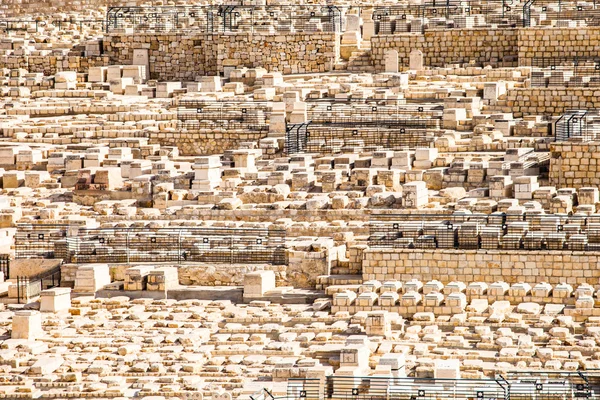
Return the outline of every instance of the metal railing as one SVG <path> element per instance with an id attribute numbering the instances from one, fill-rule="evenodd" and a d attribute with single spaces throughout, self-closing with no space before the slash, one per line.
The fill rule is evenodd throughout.
<path id="1" fill-rule="evenodd" d="M 372 247 L 379 247 L 405 249 L 433 249 L 540 250 L 600 251 L 600 215 L 577 215 L 557 214 L 551 215 L 497 213 L 490 214 L 473 214 L 465 213 L 443 214 L 373 214 L 370 219 L 368 244 Z"/>
<path id="2" fill-rule="evenodd" d="M 597 110 L 592 111 L 582 110 L 569 110 L 559 118 L 558 118 L 554 125 L 555 141 L 592 141 L 600 139 L 600 114 Z"/>
<path id="3" fill-rule="evenodd" d="M 286 148 L 287 154 L 301 153 L 313 153 L 323 155 L 340 153 L 346 151 L 352 151 L 359 147 L 368 150 L 401 150 L 405 148 L 428 147 L 434 138 L 431 131 L 440 129 L 443 105 L 373 105 L 346 103 L 327 104 L 323 103 L 314 103 L 309 108 L 307 115 L 308 121 L 304 123 L 287 125 L 286 134 Z"/>
<path id="4" fill-rule="evenodd" d="M 595 399 L 600 397 L 600 375 L 595 371 L 592 370 L 588 371 L 578 371 L 574 372 L 564 371 L 512 371 L 506 374 L 506 379 L 509 383 L 509 392 L 511 400 L 528 400 L 534 398 L 543 400 L 558 399 L 577 399 L 582 398 Z"/>
<path id="5" fill-rule="evenodd" d="M 600 7 L 597 6 L 596 1 L 585 2 L 573 1 L 549 0 L 527 0 L 523 6 L 523 27 L 538 26 L 568 26 L 572 27 L 583 26 L 600 26 Z"/>
<path id="6" fill-rule="evenodd" d="M 61 226 L 54 229 L 48 226 L 40 227 L 28 227 L 18 228 L 15 241 L 17 250 L 15 258 L 60 258 L 69 263 L 124 263 L 167 262 L 181 264 L 187 262 L 240 263 L 268 263 L 279 265 L 286 264 L 285 230 L 251 228 L 163 228 L 154 230 L 133 228 L 77 229 L 70 234 Z M 50 235 L 49 232 L 59 232 Z"/>
<path id="7" fill-rule="evenodd" d="M 268 132 L 269 126 L 268 122 L 271 113 L 272 105 L 266 102 L 238 101 L 220 101 L 193 99 L 182 99 L 177 102 L 177 117 L 180 129 L 195 130 L 205 129 L 218 130 L 241 130 L 261 132 Z"/>
<path id="8" fill-rule="evenodd" d="M 69 225 L 20 225 L 15 234 L 15 259 L 39 258 L 50 259 L 55 258 L 56 242 L 66 239 L 69 228 Z"/>
<path id="9" fill-rule="evenodd" d="M 309 134 L 308 128 L 310 124 L 310 121 L 304 123 L 290 124 L 286 124 L 285 153 L 289 155 L 307 152 L 310 152 L 308 147 L 309 141 Z"/>
<path id="10" fill-rule="evenodd" d="M 11 258 L 9 254 L 0 254 L 0 273 L 1 271 L 4 276 L 5 281 L 6 280 L 10 278 L 10 264 Z"/>
<path id="11" fill-rule="evenodd" d="M 536 57 L 531 60 L 531 68 L 532 66 L 530 85 L 532 87 L 600 87 L 600 57 Z"/>
<path id="12" fill-rule="evenodd" d="M 105 19 L 82 19 L 72 18 L 58 19 L 54 18 L 43 20 L 20 19 L 14 18 L 0 19 L 0 31 L 7 32 L 16 32 L 20 31 L 39 32 L 42 30 L 53 30 L 64 31 L 76 29 L 83 32 L 84 28 L 101 32 L 105 31 Z"/>
<path id="13" fill-rule="evenodd" d="M 343 400 L 434 400 L 442 399 L 447 400 L 505 399 L 509 399 L 509 385 L 501 379 L 445 379 L 367 376 L 329 376 L 322 380 L 310 378 L 292 378 L 288 379 L 287 393 L 285 397 L 271 397 L 267 395 L 261 398 L 268 399 L 309 400 L 320 400 L 324 399 Z M 250 398 L 259 398 L 257 393 Z"/>
<path id="14" fill-rule="evenodd" d="M 39 296 L 42 291 L 50 288 L 60 286 L 61 278 L 61 268 L 60 265 L 52 269 L 30 277 L 17 276 L 17 298 L 18 304 L 21 304 L 22 302 L 34 297 Z"/>
<path id="15" fill-rule="evenodd" d="M 222 5 L 220 6 L 167 6 L 145 7 L 112 7 L 108 9 L 106 19 L 107 33 L 120 29 L 132 28 L 134 32 L 177 32 L 192 31 L 205 33 L 248 32 L 257 33 L 300 32 L 304 33 L 315 32 L 343 32 L 345 21 L 343 15 L 344 9 L 333 5 L 272 5 L 262 6 L 240 5 Z"/>
<path id="16" fill-rule="evenodd" d="M 432 1 L 427 4 L 417 5 L 378 6 L 374 8 L 373 16 L 376 34 L 390 34 L 407 32 L 420 33 L 431 30 L 436 30 L 474 28 L 508 28 L 513 29 L 521 26 L 521 13 L 516 5 L 516 1 L 499 0 L 483 1 L 449 0 L 445 1 Z"/>
<path id="17" fill-rule="evenodd" d="M 512 400 L 562 400 L 583 398 L 594 399 L 599 397 L 600 375 L 595 371 L 568 372 L 564 371 L 514 371 L 504 376 L 500 374 L 494 378 L 474 379 L 450 379 L 368 376 L 328 376 L 321 379 L 313 378 L 288 378 L 287 391 L 285 396 L 275 397 L 266 389 L 260 390 L 249 397 L 253 400 L 270 400 L 274 399 L 299 400 L 321 400 L 325 399 L 342 400 L 451 400 L 475 400 L 479 399 Z"/>

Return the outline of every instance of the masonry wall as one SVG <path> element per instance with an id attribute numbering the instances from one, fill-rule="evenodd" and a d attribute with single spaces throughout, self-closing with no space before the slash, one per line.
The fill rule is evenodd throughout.
<path id="1" fill-rule="evenodd" d="M 247 33 L 241 34 L 217 34 L 173 35 L 139 34 L 131 35 L 117 34 L 109 35 L 104 42 L 104 53 L 109 56 L 113 64 L 132 64 L 133 49 L 149 49 L 150 77 L 154 79 L 169 80 L 194 80 L 196 76 L 213 75 L 223 72 L 225 66 L 263 67 L 270 71 L 276 70 L 286 74 L 326 72 L 332 70 L 339 53 L 339 34 L 314 32 L 309 34 L 263 35 Z"/>
<path id="2" fill-rule="evenodd" d="M 568 109 L 596 109 L 600 107 L 600 89 L 596 88 L 567 88 L 563 87 L 551 88 L 532 88 L 528 87 L 508 90 L 506 94 L 499 99 L 492 107 L 498 111 L 507 112 L 512 112 L 516 118 L 529 115 L 559 115 L 563 113 Z"/>
<path id="3" fill-rule="evenodd" d="M 596 187 L 600 185 L 600 142 L 574 143 L 559 142 L 551 144 L 550 172 L 549 175 L 551 185 L 558 187 L 572 187 L 576 188 L 594 186 Z"/>
<path id="4" fill-rule="evenodd" d="M 87 73 L 90 67 L 99 66 L 105 66 L 110 65 L 110 60 L 108 56 L 96 56 L 92 57 L 76 56 L 0 56 L 0 68 L 7 68 L 11 69 L 22 68 L 27 70 L 32 73 L 42 73 L 46 76 L 50 76 L 62 71 L 76 71 L 80 73 Z"/>
<path id="5" fill-rule="evenodd" d="M 365 251 L 362 268 L 364 280 L 378 280 L 382 282 L 389 280 L 407 281 L 414 278 L 424 281 L 436 279 L 446 283 L 457 280 L 467 283 L 478 281 L 489 283 L 501 280 L 510 283 L 526 282 L 532 285 L 544 281 L 554 284 L 564 282 L 575 284 L 593 281 L 600 278 L 600 269 L 597 265 L 600 261 L 600 252 L 539 251 L 470 250 L 384 249 L 378 248 Z"/>
<path id="6" fill-rule="evenodd" d="M 579 27 L 575 28 L 559 27 L 550 28 L 546 27 L 519 29 L 518 42 L 518 46 L 519 64 L 524 66 L 531 65 L 532 58 L 543 57 L 597 57 L 598 53 L 597 45 L 600 39 L 600 27 Z"/>
<path id="7" fill-rule="evenodd" d="M 268 132 L 254 132 L 250 131 L 238 132 L 218 132 L 210 130 L 194 131 L 183 132 L 179 130 L 175 132 L 165 131 L 151 131 L 149 137 L 151 143 L 157 143 L 163 146 L 177 146 L 180 152 L 186 155 L 209 154 L 216 154 L 223 153 L 225 150 L 238 148 L 241 143 L 250 141 L 255 142 L 267 136 Z"/>
<path id="8" fill-rule="evenodd" d="M 464 63 L 472 61 L 486 65 L 499 66 L 517 66 L 519 50 L 518 45 L 518 29 L 454 29 L 450 30 L 427 31 L 423 34 L 405 33 L 390 35 L 379 35 L 371 37 L 372 58 L 377 71 L 384 71 L 385 65 L 385 52 L 390 49 L 398 50 L 400 66 L 409 67 L 409 55 L 411 51 L 417 49 L 423 52 L 425 66 L 441 66 L 451 63 Z"/>

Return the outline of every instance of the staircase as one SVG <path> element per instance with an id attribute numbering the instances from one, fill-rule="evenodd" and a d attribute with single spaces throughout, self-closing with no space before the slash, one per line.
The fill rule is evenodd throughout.
<path id="1" fill-rule="evenodd" d="M 353 72 L 371 72 L 371 73 L 375 71 L 372 61 L 371 56 L 371 49 L 363 49 L 352 53 L 347 65 L 347 70 Z"/>

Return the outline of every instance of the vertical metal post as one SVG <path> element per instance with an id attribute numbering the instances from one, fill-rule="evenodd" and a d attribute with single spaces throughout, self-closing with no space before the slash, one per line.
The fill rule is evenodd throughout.
<path id="1" fill-rule="evenodd" d="M 233 252 L 233 245 L 234 241 L 233 232 L 230 236 L 230 264 L 233 264 L 234 259 Z"/>
<path id="2" fill-rule="evenodd" d="M 126 254 L 127 262 L 125 263 L 129 264 L 130 262 L 130 255 L 129 240 L 130 228 L 125 228 L 127 229 L 126 240 Z"/>
<path id="3" fill-rule="evenodd" d="M 181 265 L 181 254 L 182 256 L 181 249 L 181 229 L 179 229 L 178 236 L 178 264 Z"/>

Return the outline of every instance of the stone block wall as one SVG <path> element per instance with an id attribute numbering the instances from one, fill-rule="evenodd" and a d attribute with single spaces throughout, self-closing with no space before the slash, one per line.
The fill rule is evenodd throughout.
<path id="1" fill-rule="evenodd" d="M 518 44 L 519 65 L 526 66 L 531 65 L 531 59 L 538 57 L 597 57 L 598 52 L 597 48 L 597 44 L 600 39 L 600 27 L 579 27 L 575 28 L 559 27 L 539 27 L 535 28 L 519 29 Z"/>
<path id="2" fill-rule="evenodd" d="M 109 57 L 105 56 L 83 57 L 85 56 L 0 56 L 0 68 L 14 69 L 21 68 L 25 69 L 32 73 L 44 73 L 45 76 L 50 76 L 62 71 L 76 71 L 80 73 L 87 73 L 90 67 L 101 66 L 105 66 L 109 65 Z"/>
<path id="3" fill-rule="evenodd" d="M 424 66 L 441 66 L 451 63 L 463 63 L 473 61 L 486 65 L 511 67 L 516 66 L 519 52 L 518 45 L 518 29 L 454 29 L 450 30 L 427 31 L 423 34 L 405 33 L 390 35 L 379 35 L 371 37 L 372 57 L 377 72 L 384 71 L 385 63 L 385 52 L 390 49 L 398 50 L 400 66 L 409 67 L 409 53 L 415 49 L 423 52 Z"/>
<path id="4" fill-rule="evenodd" d="M 600 259 L 600 253 L 594 252 L 559 251 L 455 250 L 410 249 L 392 249 L 372 248 L 364 253 L 363 266 L 363 279 L 380 281 L 393 280 L 407 281 L 414 278 L 425 282 L 436 279 L 447 283 L 453 281 L 461 281 L 465 283 L 480 281 L 491 283 L 501 280 L 510 283 L 524 282 L 532 284 L 544 281 L 554 285 L 563 282 L 574 284 L 596 281 L 600 278 L 600 270 L 598 266 Z"/>
<path id="5" fill-rule="evenodd" d="M 104 42 L 104 53 L 110 57 L 112 64 L 132 64 L 133 49 L 149 49 L 150 75 L 151 79 L 170 80 L 194 80 L 196 76 L 213 75 L 223 72 L 225 66 L 263 67 L 270 71 L 279 71 L 286 74 L 326 72 L 332 70 L 339 54 L 339 34 L 314 32 L 310 34 L 263 35 L 246 33 L 240 34 L 196 34 L 192 35 L 146 34 L 127 35 L 123 34 L 113 34 L 108 36 Z"/>
<path id="6" fill-rule="evenodd" d="M 550 172 L 549 175 L 551 185 L 558 187 L 571 187 L 575 188 L 595 186 L 594 187 L 600 186 L 600 142 L 575 143 L 560 142 L 551 144 Z"/>
<path id="7" fill-rule="evenodd" d="M 493 105 L 494 109 L 504 112 L 512 112 L 516 118 L 531 115 L 558 115 L 563 113 L 568 109 L 595 109 L 600 108 L 600 91 L 596 88 L 568 88 L 564 87 L 546 88 L 528 88 L 512 88 Z"/>
<path id="8" fill-rule="evenodd" d="M 228 132 L 218 132 L 207 130 L 199 131 L 180 131 L 176 132 L 160 131 L 156 131 L 150 132 L 150 143 L 159 143 L 161 147 L 168 146 L 177 146 L 180 152 L 187 155 L 212 154 L 217 154 L 222 153 L 227 149 L 233 149 L 238 148 L 240 143 L 249 141 L 256 142 L 267 136 L 268 132 L 253 132 L 249 131 L 241 132 L 232 131 Z"/>

